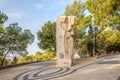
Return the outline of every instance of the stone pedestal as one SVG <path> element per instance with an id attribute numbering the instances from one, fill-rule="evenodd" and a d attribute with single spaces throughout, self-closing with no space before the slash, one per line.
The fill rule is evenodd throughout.
<path id="1" fill-rule="evenodd" d="M 56 50 L 57 48 L 56 52 L 57 56 L 56 66 L 61 67 L 71 67 L 73 64 L 73 53 L 74 55 L 73 50 L 73 34 L 74 36 L 73 27 L 72 29 L 74 22 L 74 18 L 76 17 L 72 16 L 59 16 L 58 18 L 57 16 L 57 20 L 56 35 Z"/>

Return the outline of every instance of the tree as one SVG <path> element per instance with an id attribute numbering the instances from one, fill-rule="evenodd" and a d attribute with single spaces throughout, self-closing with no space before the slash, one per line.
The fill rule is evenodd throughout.
<path id="1" fill-rule="evenodd" d="M 74 49 L 81 53 L 87 54 L 86 53 L 86 51 L 82 51 L 87 49 L 87 45 L 86 47 L 87 43 L 85 43 L 86 42 L 85 38 L 86 40 L 85 35 L 86 37 L 86 30 L 89 26 L 90 24 L 91 26 L 91 16 L 85 16 L 84 11 L 85 13 L 86 7 L 85 9 L 85 4 L 75 0 L 71 5 L 67 5 L 67 7 L 66 7 L 64 15 L 69 16 L 76 16 L 74 26 L 73 24 L 74 34 Z M 83 43 L 84 41 L 84 44 Z"/>
<path id="2" fill-rule="evenodd" d="M 91 24 L 91 16 L 85 16 L 84 11 L 85 13 L 86 7 L 85 9 L 85 4 L 75 0 L 71 5 L 67 5 L 67 7 L 66 7 L 64 15 L 69 16 L 76 16 L 75 23 L 74 22 L 74 27 L 78 28 L 77 29 L 77 30 L 82 31 L 84 31 L 88 26 L 89 25 Z"/>
<path id="3" fill-rule="evenodd" d="M 120 12 L 119 14 L 120 8 L 120 0 L 87 0 L 86 2 L 86 6 L 87 10 L 91 13 L 93 22 L 92 23 L 93 25 L 91 26 L 96 27 L 99 29 L 99 33 L 96 34 L 97 40 L 96 38 L 97 46 L 99 51 L 102 50 L 104 50 L 112 44 L 114 44 L 116 42 L 117 38 L 118 37 L 115 37 L 116 32 L 119 32 L 120 28 Z M 110 40 L 114 39 L 115 39 L 112 43 Z M 113 35 L 114 33 L 114 37 L 113 39 Z"/>
<path id="4" fill-rule="evenodd" d="M 0 26 L 3 25 L 4 22 L 7 21 L 8 17 L 7 17 L 5 13 L 4 15 L 4 13 L 0 11 L 0 23 L 1 25 Z"/>
<path id="5" fill-rule="evenodd" d="M 100 27 L 100 30 L 104 30 L 105 28 L 109 26 L 110 27 L 114 26 L 115 27 L 119 27 L 120 26 L 119 22 L 120 24 L 120 12 L 119 14 L 120 9 L 120 5 L 118 4 L 120 4 L 120 0 L 87 0 L 86 5 L 87 8 L 92 15 L 93 17 L 93 22 L 94 26 Z"/>
<path id="6" fill-rule="evenodd" d="M 90 56 L 93 56 L 93 42 L 94 44 L 93 39 L 93 34 L 94 36 L 93 28 L 90 24 L 89 26 L 88 35 L 86 35 L 87 37 L 86 38 L 87 44 L 86 42 L 87 48 L 87 49 L 89 53 Z"/>
<path id="7" fill-rule="evenodd" d="M 108 52 L 113 51 L 117 49 L 113 48 L 110 47 L 116 47 L 116 44 L 120 44 L 120 32 L 113 31 L 115 30 L 113 28 L 109 28 L 103 31 L 97 35 L 97 46 L 99 50 L 104 50 L 105 51 L 106 49 L 107 52 L 110 51 Z M 112 49 L 113 49 L 113 50 L 112 51 Z"/>
<path id="8" fill-rule="evenodd" d="M 26 30 L 22 31 L 22 28 L 19 27 L 17 23 L 12 23 L 14 24 L 11 24 L 7 27 L 4 29 L 4 34 L 0 36 L 1 37 L 0 40 L 0 48 L 1 52 L 5 53 L 4 54 L 3 59 L 1 65 L 3 65 L 5 59 L 8 54 L 17 54 L 22 55 L 23 53 L 27 53 L 26 49 L 29 43 L 30 44 L 33 42 L 34 38 L 33 34 L 29 31 L 31 30 Z M 16 57 L 15 55 L 14 57 Z"/>
<path id="9" fill-rule="evenodd" d="M 0 11 L 0 39 L 3 34 L 4 36 L 4 30 L 3 25 L 6 20 L 7 22 L 8 17 L 7 17 L 5 13 L 4 15 L 4 13 Z M 1 65 L 2 57 L 4 54 L 2 53 L 4 53 L 1 49 L 1 45 L 0 48 L 0 63 Z"/>
<path id="10" fill-rule="evenodd" d="M 49 21 L 48 22 L 43 25 L 45 26 L 42 26 L 42 30 L 38 31 L 37 36 L 39 42 L 38 45 L 41 49 L 45 50 L 46 49 L 54 50 L 55 52 L 56 48 L 56 24 L 54 21 L 53 23 Z"/>

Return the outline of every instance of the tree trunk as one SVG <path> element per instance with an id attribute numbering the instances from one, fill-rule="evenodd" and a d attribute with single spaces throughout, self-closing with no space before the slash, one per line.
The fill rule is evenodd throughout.
<path id="1" fill-rule="evenodd" d="M 1 62 L 1 66 L 3 66 L 5 59 L 9 51 L 9 49 L 4 56 Z"/>

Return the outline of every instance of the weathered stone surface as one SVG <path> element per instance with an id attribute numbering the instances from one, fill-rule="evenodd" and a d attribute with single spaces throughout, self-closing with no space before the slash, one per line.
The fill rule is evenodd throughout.
<path id="1" fill-rule="evenodd" d="M 56 36 L 56 41 L 57 47 L 56 45 L 57 52 L 56 50 L 57 56 L 57 61 L 56 62 L 57 66 L 62 67 L 71 67 L 73 63 L 73 53 L 74 55 L 73 50 L 73 37 L 72 37 L 74 34 L 72 27 L 72 26 L 74 23 L 74 18 L 76 17 L 72 16 L 60 16 L 58 17 L 57 18 Z"/>

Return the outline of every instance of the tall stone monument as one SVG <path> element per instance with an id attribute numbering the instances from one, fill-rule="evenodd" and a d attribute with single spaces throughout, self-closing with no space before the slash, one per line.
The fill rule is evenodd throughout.
<path id="1" fill-rule="evenodd" d="M 73 64 L 73 55 L 74 57 L 73 48 L 73 34 L 74 36 L 73 27 L 75 17 L 73 16 L 59 16 L 58 18 L 57 16 L 57 20 L 56 35 L 56 45 L 57 43 L 56 47 L 57 51 L 56 49 L 57 57 L 56 66 L 61 67 L 71 67 Z"/>

